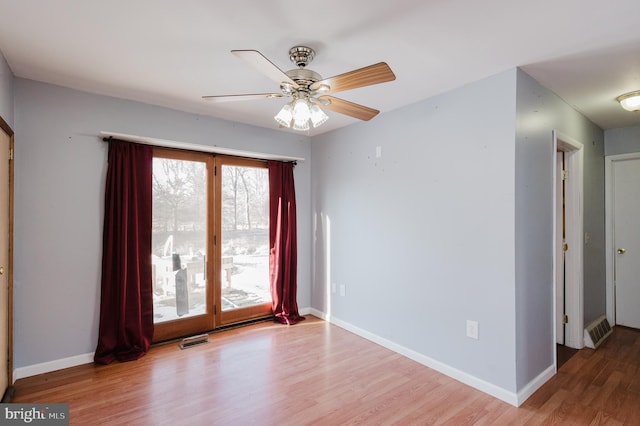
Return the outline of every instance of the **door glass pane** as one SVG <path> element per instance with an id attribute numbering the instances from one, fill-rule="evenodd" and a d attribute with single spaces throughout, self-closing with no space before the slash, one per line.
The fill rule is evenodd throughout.
<path id="1" fill-rule="evenodd" d="M 206 247 L 207 203 L 206 166 L 204 162 L 162 158 L 153 158 L 153 206 L 152 255 L 154 311 L 154 323 L 206 314 L 206 297 L 205 273 Z"/>
<path id="2" fill-rule="evenodd" d="M 271 302 L 269 282 L 269 211 L 268 170 L 263 168 L 227 165 L 222 166 L 222 241 L 221 278 L 222 312 L 259 305 Z"/>

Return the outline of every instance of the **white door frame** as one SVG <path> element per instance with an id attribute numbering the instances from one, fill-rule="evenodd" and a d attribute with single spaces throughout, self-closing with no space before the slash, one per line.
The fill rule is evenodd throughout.
<path id="1" fill-rule="evenodd" d="M 6 365 L 0 365 L 0 367 L 7 376 L 7 389 L 0 389 L 0 399 L 7 395 L 7 394 L 13 386 L 13 284 L 13 249 L 14 245 L 13 241 L 14 219 L 14 162 L 12 156 L 14 148 L 14 132 L 2 117 L 0 117 L 0 131 L 9 137 L 9 154 L 8 152 L 9 161 L 7 165 L 8 178 L 9 205 L 3 207 L 7 209 L 9 223 L 8 224 L 8 262 L 5 266 L 7 277 L 7 325 L 6 336 L 7 342 L 3 341 L 1 345 L 3 351 L 6 350 Z"/>
<path id="2" fill-rule="evenodd" d="M 556 284 L 556 233 L 560 231 L 556 230 L 556 181 L 557 175 L 556 152 L 561 151 L 565 153 L 565 167 L 569 177 L 565 183 L 565 211 L 566 223 L 565 227 L 568 250 L 565 255 L 565 301 L 566 311 L 569 321 L 565 329 L 565 345 L 572 348 L 580 349 L 584 347 L 584 339 L 583 335 L 584 323 L 583 248 L 584 235 L 583 230 L 583 144 L 553 129 L 553 154 L 552 158 L 553 178 L 553 250 L 552 254 L 553 264 L 553 288 L 554 346 L 557 339 L 556 332 L 556 307 L 557 303 L 555 294 Z"/>
<path id="3" fill-rule="evenodd" d="M 613 327 L 615 324 L 615 276 L 614 239 L 614 221 L 613 217 L 614 211 L 614 181 L 613 177 L 614 163 L 618 161 L 622 161 L 640 159 L 640 153 L 629 153 L 627 154 L 622 154 L 605 156 L 605 234 L 606 280 L 606 313 L 607 319 Z"/>
<path id="4" fill-rule="evenodd" d="M 564 152 L 556 152 L 556 169 L 555 173 L 556 177 L 555 187 L 556 191 L 555 204 L 555 208 L 556 216 L 555 221 L 556 231 L 554 232 L 556 253 L 555 258 L 556 263 L 554 275 L 556 279 L 554 288 L 555 294 L 555 306 L 554 306 L 556 322 L 556 343 L 565 345 L 565 327 L 563 321 L 559 319 L 560 311 L 564 316 L 565 312 L 564 300 L 565 296 L 565 268 L 564 255 L 562 251 L 557 249 L 563 245 L 564 239 L 562 229 L 564 226 L 564 209 L 562 205 L 564 200 L 562 179 L 562 175 L 561 171 L 565 169 L 564 164 Z"/>

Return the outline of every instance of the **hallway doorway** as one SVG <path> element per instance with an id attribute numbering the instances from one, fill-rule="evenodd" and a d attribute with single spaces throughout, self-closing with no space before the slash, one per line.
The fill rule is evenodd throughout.
<path id="1" fill-rule="evenodd" d="M 553 261 L 554 281 L 554 317 L 556 344 L 572 349 L 580 349 L 584 347 L 583 330 L 584 326 L 583 301 L 583 204 L 582 196 L 583 186 L 583 145 L 569 137 L 554 130 L 553 135 L 554 223 L 554 257 Z M 564 358 L 565 353 L 571 353 L 563 348 L 556 347 L 556 367 Z"/>

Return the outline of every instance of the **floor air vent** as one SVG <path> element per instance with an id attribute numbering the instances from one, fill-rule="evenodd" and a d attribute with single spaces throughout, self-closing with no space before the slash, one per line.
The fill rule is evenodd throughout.
<path id="1" fill-rule="evenodd" d="M 590 348 L 595 349 L 612 333 L 612 329 L 605 316 L 601 316 L 586 327 L 584 333 L 585 345 Z"/>
<path id="2" fill-rule="evenodd" d="M 184 349 L 192 347 L 198 345 L 206 343 L 208 343 L 208 334 L 200 334 L 202 335 L 198 335 L 189 337 L 182 339 L 181 343 L 179 345 L 180 349 Z"/>

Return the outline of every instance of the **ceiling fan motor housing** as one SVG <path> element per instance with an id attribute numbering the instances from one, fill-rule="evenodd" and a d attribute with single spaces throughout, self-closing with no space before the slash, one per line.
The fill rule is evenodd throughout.
<path id="1" fill-rule="evenodd" d="M 302 88 L 309 90 L 308 86 L 312 84 L 317 81 L 322 80 L 322 77 L 317 72 L 307 69 L 300 68 L 287 71 L 286 75 L 298 84 Z"/>
<path id="2" fill-rule="evenodd" d="M 285 82 L 281 83 L 280 87 L 283 94 L 287 96 L 308 97 L 311 93 L 310 86 L 314 83 L 323 79 L 317 72 L 307 69 L 306 66 L 312 61 L 315 56 L 315 51 L 309 47 L 303 46 L 294 46 L 289 51 L 290 59 L 298 68 L 287 71 L 285 74 L 299 86 L 296 90 L 290 83 Z"/>

